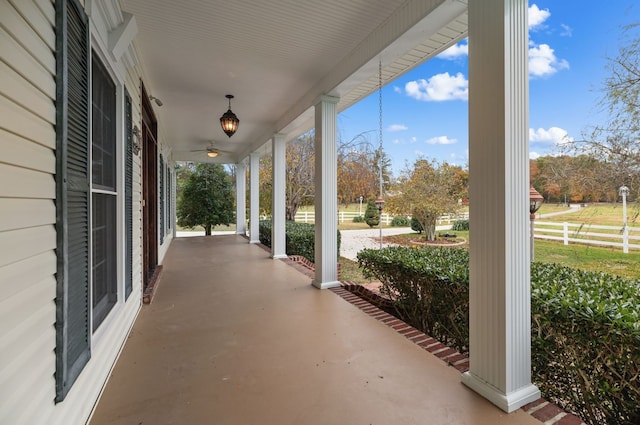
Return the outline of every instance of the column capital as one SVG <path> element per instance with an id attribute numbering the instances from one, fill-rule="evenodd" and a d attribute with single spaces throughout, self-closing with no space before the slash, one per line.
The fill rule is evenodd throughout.
<path id="1" fill-rule="evenodd" d="M 327 95 L 320 95 L 312 104 L 317 105 L 321 103 L 330 103 L 337 104 L 340 100 L 340 98 L 335 96 Z"/>

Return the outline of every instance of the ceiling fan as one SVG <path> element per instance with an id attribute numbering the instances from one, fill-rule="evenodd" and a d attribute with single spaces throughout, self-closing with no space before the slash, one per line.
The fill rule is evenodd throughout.
<path id="1" fill-rule="evenodd" d="M 206 152 L 208 157 L 214 158 L 218 156 L 219 154 L 224 153 L 231 153 L 233 152 L 221 149 L 220 149 L 215 146 L 213 142 L 209 146 L 203 149 L 192 150 L 191 152 Z"/>

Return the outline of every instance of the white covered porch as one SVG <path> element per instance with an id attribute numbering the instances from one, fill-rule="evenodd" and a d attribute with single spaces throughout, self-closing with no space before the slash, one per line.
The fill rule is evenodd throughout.
<path id="1" fill-rule="evenodd" d="M 247 168 L 253 177 L 258 175 L 258 153 L 270 151 L 273 158 L 273 211 L 272 259 L 285 258 L 285 143 L 310 129 L 315 129 L 316 175 L 316 273 L 312 283 L 318 289 L 337 287 L 336 194 L 336 114 L 378 88 L 378 64 L 385 84 L 420 63 L 431 58 L 468 35 L 469 39 L 469 95 L 470 209 L 474 236 L 471 246 L 471 369 L 461 380 L 508 413 L 539 397 L 538 389 L 531 384 L 530 347 L 528 211 L 528 129 L 527 2 L 523 0 L 418 0 L 291 3 L 285 0 L 261 3 L 185 2 L 157 2 L 149 0 L 123 0 L 123 11 L 135 18 L 137 47 L 150 93 L 163 100 L 164 107 L 155 109 L 173 160 L 208 161 L 238 164 L 238 199 L 245 199 L 244 178 Z M 216 121 L 226 107 L 225 94 L 234 94 L 232 108 L 240 119 L 240 128 L 229 140 Z M 256 242 L 258 215 L 257 178 L 250 179 L 250 242 Z M 242 233 L 246 214 L 238 202 L 238 229 Z M 212 160 L 203 153 L 212 145 L 222 153 Z"/>

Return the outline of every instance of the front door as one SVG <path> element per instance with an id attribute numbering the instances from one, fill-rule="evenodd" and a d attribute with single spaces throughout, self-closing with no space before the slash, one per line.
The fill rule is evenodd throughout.
<path id="1" fill-rule="evenodd" d="M 143 145 L 142 192 L 143 196 L 142 204 L 143 216 L 143 281 L 145 291 L 150 283 L 158 263 L 157 216 L 157 121 L 146 92 L 143 85 L 142 89 Z"/>

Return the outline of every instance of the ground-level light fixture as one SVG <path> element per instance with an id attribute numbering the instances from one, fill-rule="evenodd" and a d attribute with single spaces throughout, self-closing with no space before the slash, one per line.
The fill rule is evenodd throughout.
<path id="1" fill-rule="evenodd" d="M 225 96 L 229 101 L 228 111 L 224 113 L 220 119 L 221 126 L 224 132 L 230 137 L 237 131 L 239 124 L 239 120 L 235 114 L 231 111 L 230 101 L 235 97 L 229 94 Z"/>
<path id="2" fill-rule="evenodd" d="M 530 188 L 530 245 L 530 254 L 531 262 L 535 261 L 534 260 L 534 224 L 536 212 L 538 211 L 542 204 L 544 200 L 543 196 L 531 185 Z"/>

